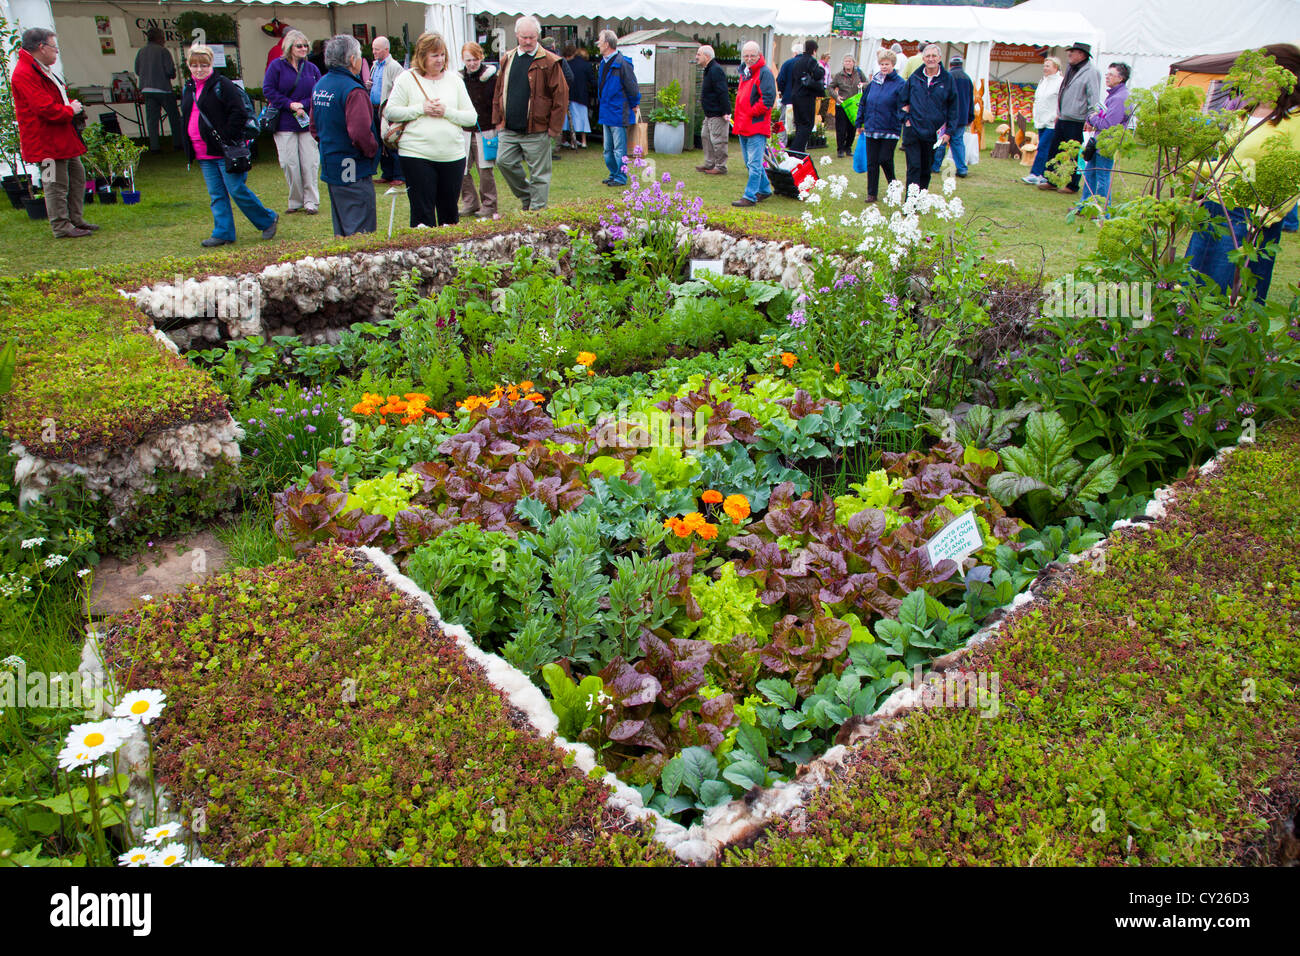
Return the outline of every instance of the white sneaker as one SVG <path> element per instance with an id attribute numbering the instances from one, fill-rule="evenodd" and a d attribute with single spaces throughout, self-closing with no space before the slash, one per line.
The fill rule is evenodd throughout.
<path id="1" fill-rule="evenodd" d="M 1039 177 L 1029 173 L 1028 175 L 1024 176 L 1021 181 L 1027 184 L 1034 185 L 1038 185 L 1044 181 L 1043 177 Z"/>

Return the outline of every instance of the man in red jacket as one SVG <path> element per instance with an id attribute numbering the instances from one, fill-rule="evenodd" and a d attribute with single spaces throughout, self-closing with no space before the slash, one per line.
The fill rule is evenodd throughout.
<path id="1" fill-rule="evenodd" d="M 98 226 L 84 222 L 83 209 L 86 176 L 80 157 L 87 150 L 78 133 L 78 121 L 84 126 L 84 110 L 79 100 L 69 100 L 64 86 L 50 70 L 58 56 L 58 47 L 53 30 L 33 28 L 23 32 L 17 64 L 11 79 L 23 161 L 39 166 L 49 219 L 56 237 L 82 237 L 91 235 Z"/>
<path id="2" fill-rule="evenodd" d="M 742 156 L 748 171 L 748 177 L 743 197 L 733 202 L 734 207 L 751 207 L 771 197 L 772 188 L 764 167 L 764 155 L 771 130 L 770 117 L 777 95 L 776 81 L 764 62 L 758 43 L 751 41 L 745 44 L 742 53 L 743 68 L 733 112 L 734 119 L 733 128 L 740 141 Z"/>

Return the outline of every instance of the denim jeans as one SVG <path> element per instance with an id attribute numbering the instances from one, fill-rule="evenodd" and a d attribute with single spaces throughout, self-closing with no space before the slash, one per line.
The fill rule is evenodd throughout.
<path id="1" fill-rule="evenodd" d="M 1114 158 L 1104 156 L 1098 152 L 1091 161 L 1087 161 L 1084 172 L 1080 201 L 1085 202 L 1093 195 L 1101 196 L 1107 206 L 1109 204 L 1112 172 L 1114 165 Z"/>
<path id="2" fill-rule="evenodd" d="M 214 222 L 213 238 L 233 241 L 237 239 L 231 199 L 259 231 L 265 231 L 279 217 L 265 206 L 246 184 L 247 173 L 232 174 L 225 171 L 224 160 L 198 160 L 209 193 Z"/>
<path id="3" fill-rule="evenodd" d="M 1038 143 L 1033 164 L 1030 173 L 1034 176 L 1044 176 L 1047 162 L 1051 151 L 1054 132 L 1053 128 L 1043 128 L 1038 131 Z"/>
<path id="4" fill-rule="evenodd" d="M 619 185 L 627 185 L 627 176 L 622 166 L 627 156 L 627 128 L 622 126 L 603 125 L 604 157 L 609 174 L 609 179 Z"/>
<path id="5" fill-rule="evenodd" d="M 767 139 L 765 135 L 739 136 L 742 157 L 748 172 L 748 179 L 743 197 L 751 201 L 756 201 L 758 195 L 772 193 L 772 188 L 764 167 L 764 155 Z"/>
<path id="6" fill-rule="evenodd" d="M 1300 204 L 1292 207 L 1284 218 L 1282 223 L 1283 231 L 1292 232 L 1300 231 Z"/>
<path id="7" fill-rule="evenodd" d="M 1186 253 L 1192 268 L 1226 291 L 1230 289 L 1236 274 L 1236 267 L 1227 257 L 1234 247 L 1232 238 L 1225 229 L 1221 237 L 1213 228 L 1193 234 Z M 1267 299 L 1283 224 L 1279 222 L 1263 230 L 1257 243 L 1264 255 L 1248 262 L 1248 268 L 1257 278 L 1255 292 L 1257 301 L 1262 303 Z M 1205 200 L 1205 209 L 1214 216 L 1226 218 L 1239 244 L 1244 239 L 1248 226 L 1245 211 L 1236 207 L 1229 216 L 1221 205 Z"/>
<path id="8" fill-rule="evenodd" d="M 957 173 L 964 175 L 968 173 L 964 135 L 966 131 L 966 126 L 958 126 L 951 131 L 951 146 Z M 932 169 L 933 174 L 940 172 L 942 163 L 948 149 L 941 141 L 935 148 Z"/>

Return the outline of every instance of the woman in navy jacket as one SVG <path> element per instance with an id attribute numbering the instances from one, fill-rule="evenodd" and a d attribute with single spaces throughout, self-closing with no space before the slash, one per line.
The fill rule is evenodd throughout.
<path id="1" fill-rule="evenodd" d="M 877 190 L 880 172 L 883 168 L 887 184 L 895 179 L 894 156 L 904 117 L 901 110 L 902 94 L 905 82 L 895 70 L 897 57 L 891 50 L 882 50 L 878 55 L 879 71 L 863 89 L 858 109 L 856 126 L 861 130 L 865 143 L 867 162 L 868 203 L 877 201 Z"/>
<path id="2" fill-rule="evenodd" d="M 902 130 L 902 143 L 907 159 L 907 187 L 915 183 L 922 189 L 928 189 L 935 145 L 940 137 L 947 144 L 950 132 L 956 129 L 959 112 L 956 86 L 951 76 L 941 65 L 938 45 L 931 44 L 923 50 L 923 65 L 910 75 L 903 90 L 903 109 L 907 113 Z"/>

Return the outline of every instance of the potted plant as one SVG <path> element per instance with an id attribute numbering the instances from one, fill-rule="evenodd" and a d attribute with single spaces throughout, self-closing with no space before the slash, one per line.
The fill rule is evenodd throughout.
<path id="1" fill-rule="evenodd" d="M 104 204 L 112 204 L 116 202 L 116 195 L 113 191 L 114 159 L 111 138 L 114 134 L 108 133 L 99 123 L 87 127 L 82 135 L 87 151 L 82 157 L 83 164 L 86 168 L 88 175 L 96 180 L 99 203 Z"/>
<path id="2" fill-rule="evenodd" d="M 3 80 L 0 84 L 0 157 L 9 167 L 11 173 L 0 181 L 14 208 L 23 209 L 23 198 L 32 196 L 31 178 L 26 165 L 22 160 L 18 126 L 12 91 L 9 65 L 16 56 L 20 45 L 20 35 L 15 25 L 0 17 L 0 58 L 4 61 Z"/>
<path id="3" fill-rule="evenodd" d="M 134 176 L 145 150 L 144 146 L 135 143 L 124 135 L 119 137 L 116 146 L 118 168 L 125 176 L 130 189 L 125 189 L 121 192 L 123 204 L 130 205 L 139 203 L 141 194 L 137 189 L 134 180 Z"/>
<path id="4" fill-rule="evenodd" d="M 25 196 L 22 201 L 25 209 L 29 218 L 33 220 L 44 220 L 48 218 L 48 213 L 42 191 L 38 189 L 33 191 L 31 195 Z"/>
<path id="5" fill-rule="evenodd" d="M 648 122 L 654 123 L 654 152 L 662 154 L 680 154 L 683 149 L 687 114 L 681 103 L 681 84 L 675 80 L 657 92 L 656 97 L 657 107 L 648 115 Z"/>

